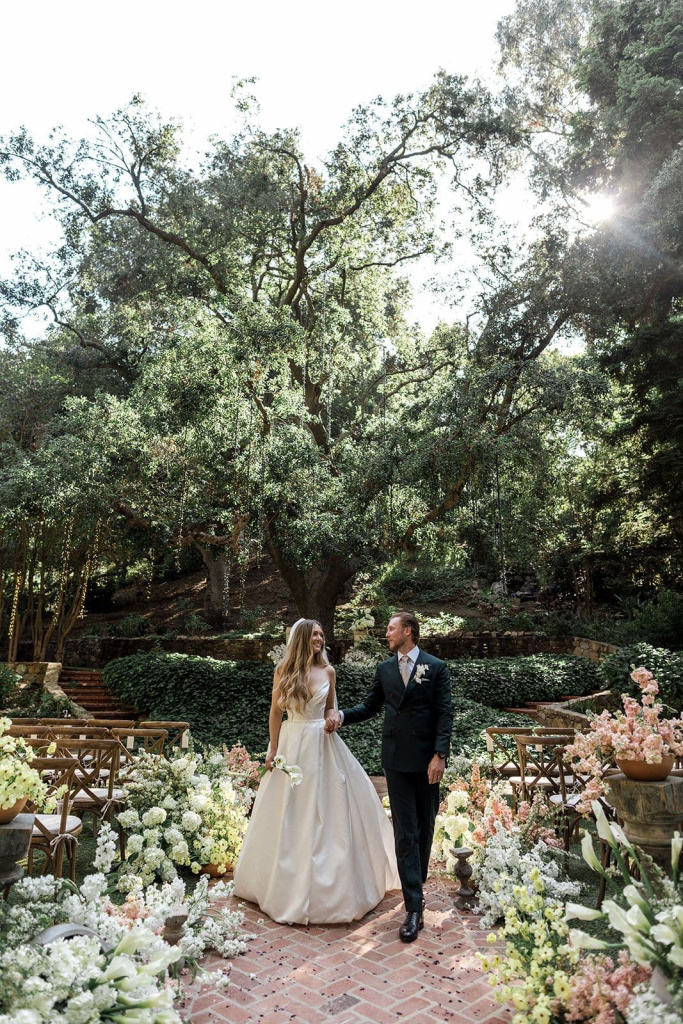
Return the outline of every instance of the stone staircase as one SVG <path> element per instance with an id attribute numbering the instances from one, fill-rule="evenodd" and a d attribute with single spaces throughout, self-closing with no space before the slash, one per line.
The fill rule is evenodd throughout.
<path id="1" fill-rule="evenodd" d="M 109 693 L 105 685 L 101 671 L 82 668 L 72 668 L 64 667 L 60 673 L 59 684 L 66 695 L 77 704 L 86 710 L 91 717 L 104 720 L 115 719 L 136 718 L 137 714 L 132 707 Z"/>

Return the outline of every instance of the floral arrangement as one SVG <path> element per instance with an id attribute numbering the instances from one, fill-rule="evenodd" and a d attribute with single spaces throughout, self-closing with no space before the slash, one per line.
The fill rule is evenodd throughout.
<path id="1" fill-rule="evenodd" d="M 233 781 L 234 785 L 255 789 L 258 785 L 261 775 L 261 762 L 257 759 L 253 759 L 245 747 L 239 743 L 230 748 L 223 746 L 223 764 Z"/>
<path id="2" fill-rule="evenodd" d="M 267 657 L 275 665 L 279 664 L 284 658 L 286 651 L 286 643 L 276 644 L 268 653 Z"/>
<path id="3" fill-rule="evenodd" d="M 303 773 L 301 769 L 298 765 L 288 765 L 282 755 L 276 755 L 272 763 L 273 769 L 282 771 L 288 778 L 292 789 L 299 785 L 303 780 Z M 261 778 L 267 770 L 264 765 L 260 772 Z"/>
<path id="4" fill-rule="evenodd" d="M 567 907 L 567 920 L 605 920 L 616 935 L 617 941 L 609 943 L 575 928 L 569 933 L 572 946 L 579 949 L 607 950 L 611 948 L 625 948 L 636 963 L 653 968 L 662 982 L 662 988 L 679 1014 L 683 1016 L 683 906 L 679 866 L 683 838 L 676 832 L 671 844 L 672 881 L 653 865 L 647 864 L 641 853 L 632 845 L 619 825 L 608 822 L 600 803 L 595 800 L 593 807 L 599 836 L 610 846 L 618 872 L 617 878 L 603 868 L 595 853 L 590 833 L 586 832 L 582 844 L 583 858 L 592 869 L 603 876 L 617 898 L 604 900 L 601 911 L 570 903 Z M 636 883 L 628 870 L 627 857 L 636 865 L 640 878 Z"/>
<path id="5" fill-rule="evenodd" d="M 574 743 L 566 747 L 566 755 L 578 771 L 590 776 L 578 809 L 587 812 L 591 802 L 603 796 L 606 788 L 603 779 L 603 764 L 611 758 L 659 763 L 667 755 L 683 755 L 683 716 L 678 719 L 662 719 L 664 705 L 656 699 L 659 687 L 651 672 L 641 667 L 631 672 L 631 678 L 640 686 L 642 693 L 640 702 L 626 694 L 621 695 L 624 711 L 615 714 L 607 710 L 592 718 L 589 731 L 576 736 Z"/>
<path id="6" fill-rule="evenodd" d="M 651 971 L 632 961 L 625 952 L 618 955 L 617 964 L 608 956 L 586 956 L 569 943 L 570 931 L 562 902 L 551 898 L 540 872 L 532 869 L 528 876 L 528 886 L 514 886 L 500 935 L 506 942 L 506 956 L 477 954 L 484 970 L 490 974 L 490 983 L 497 989 L 493 997 L 499 1002 L 512 1002 L 517 1011 L 512 1024 L 548 1024 L 552 1021 L 589 1021 L 595 1024 L 616 1024 L 621 1021 L 633 995 L 633 989 L 649 979 Z M 488 940 L 494 943 L 499 937 L 492 933 Z"/>
<path id="7" fill-rule="evenodd" d="M 446 862 L 446 870 L 450 873 L 454 872 L 455 860 L 451 853 L 452 848 L 463 847 L 467 845 L 466 841 L 474 830 L 475 826 L 469 815 L 465 813 L 468 809 L 470 798 L 466 790 L 461 788 L 453 788 L 448 794 L 436 819 L 432 851 L 432 856 L 437 860 Z"/>
<path id="8" fill-rule="evenodd" d="M 362 667 L 374 667 L 381 661 L 385 660 L 389 653 L 386 647 L 381 644 L 373 635 L 367 635 L 354 640 L 354 645 L 347 650 L 342 661 L 346 664 Z"/>
<path id="9" fill-rule="evenodd" d="M 169 760 L 159 755 L 143 752 L 138 756 L 136 765 L 124 787 L 127 809 L 118 815 L 119 823 L 127 830 L 126 859 L 119 871 L 118 885 L 121 891 L 130 891 L 140 886 L 145 887 L 158 879 L 167 882 L 176 877 L 178 867 L 190 867 L 196 874 L 207 864 L 216 865 L 218 873 L 225 873 L 237 858 L 247 826 L 247 816 L 253 800 L 253 789 L 234 783 L 221 753 L 204 760 L 200 755 L 177 755 Z"/>
<path id="10" fill-rule="evenodd" d="M 5 810 L 11 808 L 20 800 L 29 799 L 50 812 L 56 804 L 57 795 L 47 798 L 48 788 L 37 771 L 31 767 L 31 762 L 34 758 L 34 752 L 31 746 L 27 744 L 23 738 L 6 735 L 12 724 L 11 719 L 0 717 L 0 809 Z M 48 753 L 52 754 L 57 746 L 53 742 L 48 748 Z"/>
<path id="11" fill-rule="evenodd" d="M 198 960 L 213 948 L 225 959 L 243 954 L 249 937 L 242 932 L 244 914 L 216 904 L 232 894 L 232 884 L 220 882 L 209 887 L 208 876 L 199 880 L 192 894 L 186 893 L 184 882 L 178 878 L 161 886 L 131 891 L 121 907 L 110 902 L 108 873 L 112 867 L 117 837 L 106 822 L 99 832 L 96 859 L 103 871 L 87 876 L 79 888 L 69 881 L 48 876 L 23 879 L 13 887 L 13 904 L 0 903 L 0 930 L 3 934 L 0 955 L 0 1024 L 90 1024 L 111 1019 L 126 1024 L 180 1024 L 181 1018 L 173 1007 L 175 997 L 181 994 L 182 973 L 200 971 L 202 979 L 223 988 L 228 979 L 222 970 L 203 971 Z M 46 927 L 67 922 L 90 929 L 96 936 L 79 936 L 42 946 L 32 940 Z M 162 934 L 167 917 L 181 914 L 187 917 L 178 945 L 168 945 Z M 180 973 L 177 965 L 180 960 L 186 965 Z M 169 974 L 179 983 L 171 986 Z"/>
<path id="12" fill-rule="evenodd" d="M 495 835 L 489 838 L 485 846 L 476 848 L 472 861 L 474 871 L 472 877 L 478 888 L 478 910 L 482 915 L 481 928 L 490 927 L 506 915 L 509 908 L 514 905 L 516 892 L 523 890 L 530 896 L 542 892 L 551 905 L 568 898 L 578 896 L 582 890 L 579 883 L 563 877 L 561 865 L 548 846 L 541 839 L 530 849 L 519 829 L 509 831 L 499 824 Z"/>

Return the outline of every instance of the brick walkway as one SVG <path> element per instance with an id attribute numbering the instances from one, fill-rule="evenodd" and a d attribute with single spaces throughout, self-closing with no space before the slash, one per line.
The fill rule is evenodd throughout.
<path id="1" fill-rule="evenodd" d="M 413 1024 L 476 1024 L 509 1024 L 511 1011 L 492 1003 L 490 989 L 473 953 L 485 947 L 486 932 L 480 929 L 478 916 L 456 912 L 450 895 L 453 890 L 447 880 L 429 880 L 426 890 L 425 927 L 417 941 L 407 946 L 398 940 L 397 929 L 404 916 L 400 894 L 391 894 L 362 921 L 351 925 L 311 926 L 281 926 L 265 918 L 255 906 L 246 903 L 246 927 L 256 936 L 245 955 L 231 961 L 231 985 L 224 992 L 193 986 L 180 1012 L 194 1024 L 299 1024 L 349 1024 L 409 1022 Z"/>

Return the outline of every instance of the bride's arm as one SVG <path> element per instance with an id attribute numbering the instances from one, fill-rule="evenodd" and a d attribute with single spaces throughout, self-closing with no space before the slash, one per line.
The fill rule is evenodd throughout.
<path id="1" fill-rule="evenodd" d="M 324 711 L 325 719 L 330 710 L 336 710 L 336 699 L 335 695 L 336 675 L 335 669 L 331 666 L 327 666 L 327 671 L 330 683 Z"/>
<path id="2" fill-rule="evenodd" d="M 269 716 L 269 747 L 266 756 L 266 766 L 269 770 L 272 766 L 272 762 L 276 755 L 283 715 L 283 710 L 279 707 L 278 702 L 280 696 L 279 677 L 278 671 L 276 668 L 274 675 L 271 705 Z"/>

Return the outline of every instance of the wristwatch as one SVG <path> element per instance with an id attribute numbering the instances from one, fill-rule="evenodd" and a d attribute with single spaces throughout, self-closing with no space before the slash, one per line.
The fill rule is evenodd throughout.
<path id="1" fill-rule="evenodd" d="M 446 758 L 446 754 L 440 751 L 436 751 L 435 754 L 440 758 L 445 760 Z"/>

